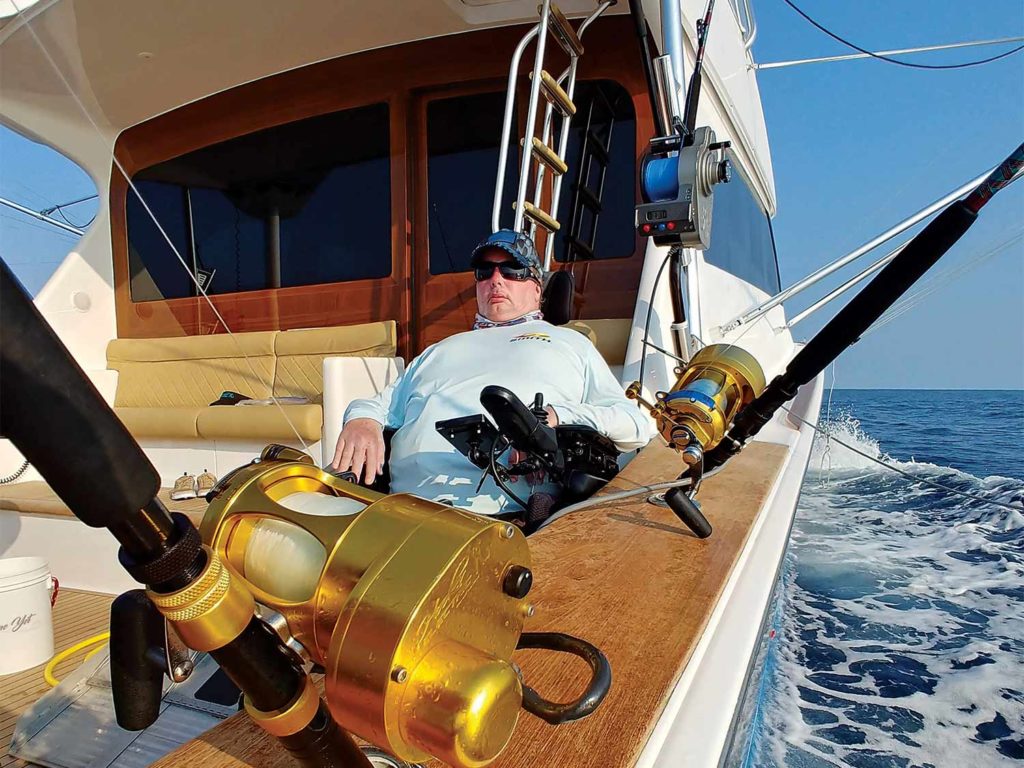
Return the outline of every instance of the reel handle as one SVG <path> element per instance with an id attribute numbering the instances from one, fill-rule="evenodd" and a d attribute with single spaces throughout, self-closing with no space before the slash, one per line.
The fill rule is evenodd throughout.
<path id="1" fill-rule="evenodd" d="M 591 679 L 584 693 L 575 701 L 567 703 L 552 702 L 544 698 L 528 685 L 523 685 L 523 709 L 550 724 L 557 725 L 587 717 L 597 709 L 608 694 L 611 684 L 611 668 L 607 658 L 597 647 L 583 640 L 564 633 L 548 632 L 522 633 L 516 649 L 538 649 L 569 653 L 585 660 L 592 670 Z"/>
<path id="2" fill-rule="evenodd" d="M 710 536 L 713 530 L 711 524 L 703 514 L 695 501 L 688 496 L 682 488 L 676 487 L 670 489 L 665 495 L 665 500 L 679 520 L 685 524 L 697 537 L 702 539 Z"/>

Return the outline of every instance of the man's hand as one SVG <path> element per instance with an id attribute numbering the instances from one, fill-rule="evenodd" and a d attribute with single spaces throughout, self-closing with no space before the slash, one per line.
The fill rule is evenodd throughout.
<path id="1" fill-rule="evenodd" d="M 543 470 L 530 473 L 525 476 L 528 483 L 532 486 L 537 485 L 543 482 L 545 478 L 545 472 Z M 556 413 L 552 407 L 549 405 L 544 407 L 547 414 L 546 421 L 549 426 L 554 427 L 558 425 L 559 421 Z M 513 448 L 510 453 L 509 459 L 511 466 L 526 459 L 529 455 L 519 451 L 518 449 Z"/>
<path id="2" fill-rule="evenodd" d="M 358 480 L 365 469 L 365 484 L 372 484 L 378 474 L 382 472 L 385 453 L 385 447 L 383 437 L 383 425 L 373 419 L 367 418 L 355 418 L 346 423 L 338 439 L 335 453 L 331 466 L 337 471 L 343 472 L 351 470 Z"/>

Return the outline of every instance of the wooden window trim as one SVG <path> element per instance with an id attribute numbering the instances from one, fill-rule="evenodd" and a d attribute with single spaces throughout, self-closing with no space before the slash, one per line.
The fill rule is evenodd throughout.
<path id="1" fill-rule="evenodd" d="M 203 99 L 123 131 L 115 143 L 115 155 L 129 174 L 181 155 L 252 132 L 319 115 L 380 102 L 388 103 L 390 117 L 392 274 L 385 278 L 217 295 L 210 299 L 233 332 L 352 324 L 390 318 L 399 322 L 400 352 L 407 357 L 420 350 L 411 341 L 414 211 L 416 147 L 409 141 L 417 92 L 505 79 L 512 51 L 526 28 L 516 27 L 480 31 L 402 45 L 322 62 L 259 80 Z M 227 330 L 201 297 L 132 303 L 130 295 L 126 218 L 127 182 L 114 164 L 109 191 L 117 334 L 127 339 L 223 332 Z M 629 27 L 624 16 L 600 20 L 586 32 L 590 56 L 581 60 L 580 79 L 612 79 L 622 84 L 633 97 L 636 119 L 638 164 L 653 125 L 636 49 L 621 42 Z M 577 314 L 582 317 L 626 317 L 632 314 L 642 263 L 643 243 L 638 239 L 633 257 L 571 263 L 580 295 Z"/>

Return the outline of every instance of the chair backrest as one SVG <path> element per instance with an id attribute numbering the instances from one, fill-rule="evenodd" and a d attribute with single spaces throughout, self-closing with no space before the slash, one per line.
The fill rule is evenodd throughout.
<path id="1" fill-rule="evenodd" d="M 573 274 L 566 270 L 559 270 L 551 273 L 548 278 L 542 296 L 541 307 L 545 320 L 554 325 L 564 325 L 571 319 L 573 310 L 575 290 L 575 282 Z"/>

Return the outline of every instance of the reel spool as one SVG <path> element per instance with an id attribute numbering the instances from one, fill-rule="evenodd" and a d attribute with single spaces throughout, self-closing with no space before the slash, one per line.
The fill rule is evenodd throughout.
<path id="1" fill-rule="evenodd" d="M 292 449 L 265 450 L 263 460 L 242 468 L 220 482 L 200 528 L 204 540 L 220 557 L 231 574 L 243 580 L 258 602 L 283 616 L 291 635 L 325 671 L 326 698 L 333 716 L 342 727 L 412 763 L 436 757 L 457 768 L 479 768 L 494 759 L 509 741 L 523 703 L 523 685 L 510 660 L 531 609 L 526 600 L 530 559 L 525 536 L 514 526 L 404 494 L 386 496 L 339 479 L 315 467 L 309 457 Z"/>
<path id="2" fill-rule="evenodd" d="M 703 348 L 690 361 L 685 369 L 676 368 L 678 378 L 670 392 L 657 392 L 655 405 L 642 400 L 639 381 L 632 384 L 626 392 L 627 396 L 637 400 L 649 410 L 665 440 L 681 454 L 688 466 L 702 462 L 703 454 L 719 444 L 739 410 L 748 404 L 762 392 L 766 385 L 764 373 L 754 357 L 735 345 L 718 344 Z"/>

